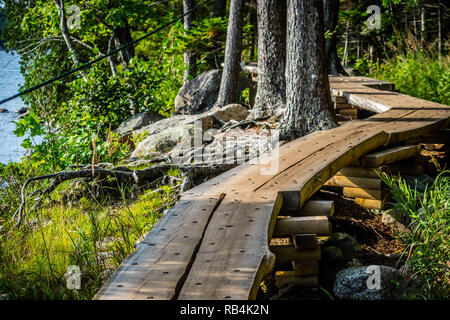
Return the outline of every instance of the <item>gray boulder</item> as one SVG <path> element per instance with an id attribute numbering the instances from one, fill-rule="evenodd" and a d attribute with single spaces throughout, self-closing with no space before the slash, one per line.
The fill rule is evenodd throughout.
<path id="1" fill-rule="evenodd" d="M 165 118 L 155 111 L 148 111 L 141 113 L 137 114 L 131 117 L 122 123 L 115 131 L 115 132 L 121 136 L 123 136 L 147 126 L 161 120 Z"/>
<path id="2" fill-rule="evenodd" d="M 193 145 L 194 133 L 194 129 L 197 124 L 204 131 L 214 127 L 214 119 L 206 114 L 202 114 L 200 115 L 178 115 L 158 121 L 135 132 L 137 134 L 145 131 L 148 135 L 147 138 L 140 142 L 131 156 L 131 158 L 136 158 L 140 159 L 150 157 L 156 152 L 164 153 L 168 153 L 177 146 L 180 148 L 188 149 Z"/>
<path id="3" fill-rule="evenodd" d="M 391 267 L 378 265 L 380 266 L 374 266 L 354 267 L 341 270 L 336 274 L 336 278 L 333 290 L 336 297 L 343 300 L 389 300 L 401 298 L 404 287 L 405 280 L 399 271 Z"/>
<path id="4" fill-rule="evenodd" d="M 194 137 L 201 134 L 200 138 L 203 144 L 207 135 L 205 131 L 218 127 L 231 120 L 240 121 L 246 119 L 249 113 L 245 107 L 237 104 L 233 104 L 220 108 L 214 108 L 204 113 L 196 115 L 177 115 L 158 121 L 135 132 L 136 133 L 147 132 L 148 136 L 136 148 L 131 157 L 134 158 L 147 158 L 156 152 L 165 153 L 170 153 L 174 151 L 173 155 L 178 157 L 184 152 L 194 147 Z M 212 136 L 208 142 L 215 140 Z"/>
<path id="5" fill-rule="evenodd" d="M 192 115 L 205 112 L 213 108 L 218 98 L 221 82 L 222 74 L 222 70 L 210 70 L 198 76 L 184 85 L 180 90 L 175 100 L 175 115 Z M 238 85 L 238 94 L 240 97 L 244 90 L 249 89 L 249 107 L 253 106 L 256 94 L 257 83 L 247 76 L 240 73 Z"/>
<path id="6" fill-rule="evenodd" d="M 140 143 L 132 154 L 132 158 L 145 158 L 148 156 L 150 156 L 156 152 L 167 153 L 169 152 L 178 145 L 182 145 L 186 148 L 190 147 L 192 143 L 194 130 L 194 124 L 185 124 L 179 126 L 171 127 L 161 132 L 152 135 L 148 137 Z"/>
<path id="7" fill-rule="evenodd" d="M 230 104 L 221 108 L 213 108 L 208 115 L 214 118 L 220 122 L 228 122 L 231 120 L 241 121 L 246 119 L 248 116 L 250 112 L 243 106 L 239 104 Z"/>
<path id="8" fill-rule="evenodd" d="M 222 70 L 211 70 L 198 76 L 184 85 L 178 94 L 175 99 L 175 114 L 189 115 L 201 113 L 209 110 L 213 107 L 217 100 L 220 88 L 222 74 Z"/>

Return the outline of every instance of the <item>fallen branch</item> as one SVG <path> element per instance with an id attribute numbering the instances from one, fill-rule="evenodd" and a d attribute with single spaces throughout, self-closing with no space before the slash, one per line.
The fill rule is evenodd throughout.
<path id="1" fill-rule="evenodd" d="M 17 221 L 15 227 L 19 227 L 22 223 L 25 212 L 25 206 L 27 201 L 39 194 L 38 202 L 32 209 L 36 208 L 41 202 L 44 196 L 49 194 L 64 182 L 75 179 L 83 178 L 87 180 L 103 180 L 109 177 L 114 177 L 119 183 L 134 185 L 138 187 L 148 184 L 152 184 L 156 181 L 167 177 L 166 173 L 171 169 L 179 169 L 184 178 L 179 190 L 183 192 L 195 185 L 199 177 L 209 178 L 228 170 L 236 165 L 230 164 L 194 165 L 160 164 L 141 170 L 131 170 L 126 167 L 118 167 L 110 169 L 103 168 L 111 166 L 103 164 L 102 166 L 76 166 L 82 169 L 74 171 L 66 171 L 30 178 L 23 185 L 21 191 L 21 204 L 12 217 L 13 221 L 17 216 Z M 47 188 L 35 190 L 30 196 L 26 197 L 25 192 L 27 187 L 30 183 L 50 179 L 52 180 Z M 169 183 L 172 183 L 175 179 L 169 178 Z"/>

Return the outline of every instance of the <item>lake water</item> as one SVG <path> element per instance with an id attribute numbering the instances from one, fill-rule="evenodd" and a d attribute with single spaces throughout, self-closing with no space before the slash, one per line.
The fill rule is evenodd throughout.
<path id="1" fill-rule="evenodd" d="M 18 121 L 18 116 L 17 111 L 25 105 L 20 98 L 18 98 L 0 106 L 0 109 L 7 109 L 9 113 L 0 113 L 0 163 L 16 162 L 20 160 L 26 152 L 20 145 L 22 142 L 23 138 L 16 137 L 13 132 L 16 126 L 12 121 Z M 4 51 L 0 51 L 0 100 L 1 100 L 15 94 L 19 91 L 19 85 L 23 84 L 24 79 L 20 73 L 20 56 L 16 54 L 13 55 Z"/>

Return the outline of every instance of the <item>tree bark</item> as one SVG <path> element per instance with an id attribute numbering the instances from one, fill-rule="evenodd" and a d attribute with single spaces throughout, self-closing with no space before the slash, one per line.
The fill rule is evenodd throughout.
<path id="1" fill-rule="evenodd" d="M 347 74 L 342 66 L 337 53 L 337 37 L 335 31 L 338 24 L 338 19 L 340 4 L 340 0 L 323 0 L 325 33 L 328 31 L 332 33 L 331 38 L 326 39 L 325 42 L 326 53 L 328 68 L 328 73 L 334 75 L 347 75 Z"/>
<path id="2" fill-rule="evenodd" d="M 116 62 L 113 56 L 108 57 L 108 61 L 110 65 L 110 69 L 113 76 L 116 76 L 117 74 L 117 67 Z M 108 53 L 111 51 L 114 44 L 115 36 L 114 30 L 111 30 L 112 33 L 109 39 L 108 44 Z"/>
<path id="3" fill-rule="evenodd" d="M 219 94 L 218 99 L 215 106 L 222 107 L 232 103 L 238 102 L 238 85 L 240 69 L 242 46 L 243 18 L 243 0 L 231 0 L 226 45 L 224 67 Z"/>
<path id="4" fill-rule="evenodd" d="M 280 0 L 258 0 L 257 4 L 258 18 L 258 84 L 255 104 L 251 116 L 255 120 L 272 116 L 285 107 L 286 100 L 285 63 L 286 57 L 285 36 L 286 38 L 285 20 L 282 16 L 286 14 L 285 7 Z"/>
<path id="5" fill-rule="evenodd" d="M 196 77 L 196 59 L 193 53 L 189 50 L 184 53 L 184 62 L 186 69 L 183 79 L 185 84 L 190 78 Z M 184 27 L 185 31 L 190 31 L 192 28 L 192 22 L 194 18 L 194 13 L 190 13 L 184 17 Z M 184 12 L 188 12 L 194 8 L 194 0 L 183 0 Z"/>
<path id="6" fill-rule="evenodd" d="M 438 48 L 439 56 L 441 55 L 442 51 L 442 16 L 441 5 L 441 1 L 438 1 Z"/>
<path id="7" fill-rule="evenodd" d="M 67 24 L 67 17 L 66 17 L 64 1 L 62 0 L 54 0 L 56 7 L 57 7 L 60 20 L 60 29 L 65 42 L 68 49 L 71 55 L 73 62 L 77 65 L 81 64 L 73 43 L 73 42 L 70 36 L 69 31 Z"/>
<path id="8" fill-rule="evenodd" d="M 424 4 L 421 9 L 421 40 L 423 47 L 425 44 L 424 45 L 425 40 L 425 9 Z"/>
<path id="9" fill-rule="evenodd" d="M 116 47 L 119 48 L 124 45 L 128 43 L 133 41 L 131 34 L 130 26 L 125 22 L 124 26 L 114 28 Z M 119 60 L 122 65 L 127 66 L 129 65 L 130 61 L 135 55 L 134 45 L 132 45 L 120 51 L 119 56 Z"/>
<path id="10" fill-rule="evenodd" d="M 331 129 L 337 125 L 332 104 L 326 63 L 323 15 L 322 2 L 315 0 L 288 0 L 287 60 L 286 71 L 286 85 L 287 107 L 279 127 L 280 139 L 289 141 L 315 131 Z"/>

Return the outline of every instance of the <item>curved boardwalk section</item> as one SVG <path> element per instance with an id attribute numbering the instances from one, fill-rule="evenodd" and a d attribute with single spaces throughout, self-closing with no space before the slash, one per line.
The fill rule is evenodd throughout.
<path id="1" fill-rule="evenodd" d="M 314 133 L 281 146 L 279 152 L 270 154 L 256 164 L 243 164 L 185 193 L 177 203 L 148 234 L 135 250 L 121 265 L 98 293 L 96 299 L 255 299 L 262 278 L 273 270 L 276 257 L 268 250 L 276 219 L 282 207 L 288 206 L 290 210 L 297 210 L 338 171 L 365 154 L 382 146 L 394 145 L 449 125 L 450 107 L 384 90 L 392 90 L 392 84 L 362 77 L 329 77 L 333 94 L 346 97 L 349 103 L 380 113 L 365 120 L 348 122 L 332 130 Z M 277 162 L 277 170 L 268 170 Z"/>

